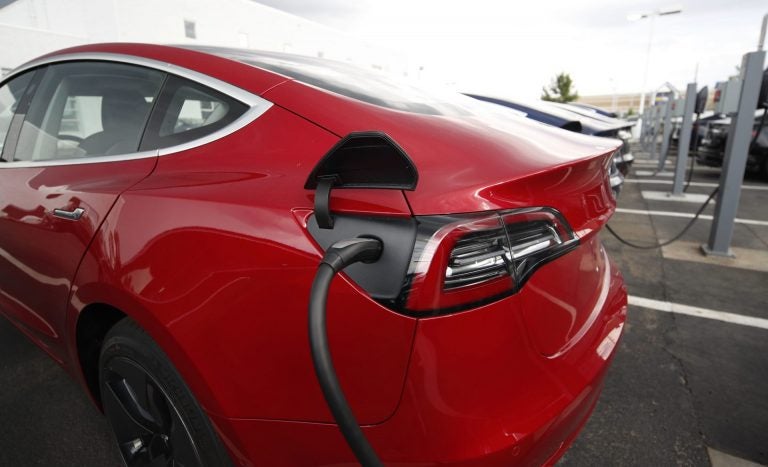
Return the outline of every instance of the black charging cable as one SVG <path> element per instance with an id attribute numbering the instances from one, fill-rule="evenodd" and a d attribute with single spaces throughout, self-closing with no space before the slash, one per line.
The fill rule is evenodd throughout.
<path id="1" fill-rule="evenodd" d="M 696 157 L 698 157 L 700 122 L 701 114 L 697 112 L 696 115 L 695 125 L 693 128 L 693 134 L 689 149 L 690 166 L 687 175 L 687 180 L 683 190 L 685 194 L 690 187 L 693 177 Z"/>
<path id="2" fill-rule="evenodd" d="M 327 404 L 344 437 L 360 463 L 364 467 L 379 467 L 383 465 L 363 433 L 347 401 L 337 377 L 329 347 L 326 325 L 326 310 L 328 291 L 334 276 L 348 266 L 358 262 L 371 263 L 379 260 L 383 247 L 382 243 L 379 239 L 359 237 L 334 243 L 326 252 L 319 266 L 311 288 L 309 307 L 309 335 L 311 352 L 316 374 Z"/>
<path id="3" fill-rule="evenodd" d="M 613 230 L 609 225 L 605 225 L 606 229 L 620 242 L 633 248 L 642 249 L 654 249 L 669 245 L 682 237 L 692 226 L 696 222 L 707 206 L 719 191 L 719 187 L 717 187 L 712 192 L 704 203 L 700 207 L 694 216 L 682 230 L 672 238 L 664 242 L 650 245 L 641 245 L 630 242 L 626 240 Z"/>
<path id="4" fill-rule="evenodd" d="M 690 161 L 689 168 L 688 170 L 686 183 L 683 189 L 683 192 L 686 193 L 689 188 L 691 184 L 694 171 L 695 163 L 695 159 L 698 153 L 694 152 L 689 155 Z"/>

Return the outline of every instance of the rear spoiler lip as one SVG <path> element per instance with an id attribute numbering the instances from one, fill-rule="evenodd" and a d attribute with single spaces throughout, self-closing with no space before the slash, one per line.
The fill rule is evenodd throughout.
<path id="1" fill-rule="evenodd" d="M 575 160 L 554 165 L 516 177 L 497 181 L 484 186 L 469 187 L 445 193 L 444 199 L 465 199 L 466 202 L 454 203 L 470 209 L 451 209 L 439 210 L 440 204 L 415 207 L 410 193 L 404 193 L 416 216 L 467 214 L 523 208 L 535 206 L 549 207 L 557 210 L 564 216 L 579 238 L 589 238 L 602 228 L 615 211 L 616 201 L 610 185 L 610 165 L 618 146 L 611 149 Z M 568 179 L 576 183 L 572 186 L 568 184 Z"/>

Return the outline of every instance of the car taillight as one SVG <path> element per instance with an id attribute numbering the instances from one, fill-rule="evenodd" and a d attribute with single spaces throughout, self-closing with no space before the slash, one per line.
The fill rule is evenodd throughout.
<path id="1" fill-rule="evenodd" d="M 508 274 L 507 263 L 511 254 L 507 245 L 506 234 L 503 229 L 499 228 L 473 235 L 469 235 L 458 240 L 451 251 L 445 273 L 444 290 L 453 289 L 494 279 Z"/>
<path id="2" fill-rule="evenodd" d="M 431 315 L 459 311 L 494 301 L 517 292 L 539 266 L 575 248 L 579 241 L 561 214 L 551 208 L 537 207 L 480 215 L 436 216 L 419 217 L 416 241 L 405 285 L 398 301 L 400 310 L 416 315 Z"/>

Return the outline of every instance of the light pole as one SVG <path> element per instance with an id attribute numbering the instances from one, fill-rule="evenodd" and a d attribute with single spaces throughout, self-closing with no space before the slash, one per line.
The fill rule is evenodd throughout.
<path id="1" fill-rule="evenodd" d="M 682 12 L 682 8 L 678 6 L 672 7 L 660 8 L 651 12 L 627 15 L 628 21 L 635 21 L 645 19 L 649 19 L 649 37 L 646 52 L 646 56 L 641 96 L 638 114 L 640 117 L 638 123 L 639 128 L 642 124 L 642 117 L 645 106 L 647 83 L 650 60 L 654 29 L 654 21 L 657 16 L 664 16 L 678 14 Z"/>

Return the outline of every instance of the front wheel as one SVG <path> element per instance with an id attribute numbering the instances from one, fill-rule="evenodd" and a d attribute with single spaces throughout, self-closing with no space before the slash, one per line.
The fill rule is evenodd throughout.
<path id="1" fill-rule="evenodd" d="M 121 454 L 127 466 L 182 466 L 186 467 L 232 465 L 207 417 L 178 373 L 158 345 L 132 320 L 125 318 L 113 327 L 104 339 L 99 362 L 99 373 L 101 397 L 106 416 L 115 436 Z"/>

